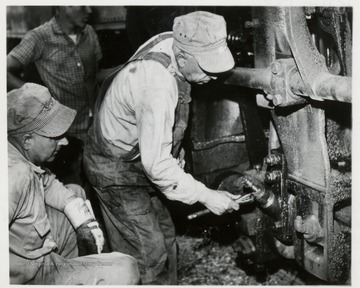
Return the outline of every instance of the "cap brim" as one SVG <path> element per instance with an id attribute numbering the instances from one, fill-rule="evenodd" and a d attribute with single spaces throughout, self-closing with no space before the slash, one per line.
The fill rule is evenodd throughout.
<path id="1" fill-rule="evenodd" d="M 61 106 L 60 107 L 60 108 L 52 119 L 41 129 L 37 131 L 36 132 L 36 133 L 46 137 L 57 137 L 64 134 L 70 127 L 73 122 L 76 115 L 76 111 L 75 110 L 63 105 L 59 103 L 56 103 Z"/>
<path id="2" fill-rule="evenodd" d="M 234 59 L 228 47 L 226 47 L 226 48 L 223 52 L 215 51 L 209 52 L 196 55 L 194 55 L 198 62 L 201 68 L 205 71 L 211 73 L 222 73 L 231 70 L 235 65 Z"/>

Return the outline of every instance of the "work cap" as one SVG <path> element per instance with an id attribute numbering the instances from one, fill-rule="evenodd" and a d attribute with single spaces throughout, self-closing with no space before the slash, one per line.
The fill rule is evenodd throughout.
<path id="1" fill-rule="evenodd" d="M 194 56 L 203 70 L 212 73 L 221 73 L 229 70 L 233 68 L 235 63 L 226 41 L 227 36 L 226 29 L 226 23 L 223 17 L 209 12 L 202 11 L 198 11 L 174 18 L 173 30 L 174 44 L 182 50 Z"/>
<path id="2" fill-rule="evenodd" d="M 7 95 L 7 105 L 8 135 L 12 136 L 21 134 L 34 132 L 45 137 L 57 137 L 65 133 L 72 123 L 76 115 L 76 111 L 68 107 L 61 104 L 53 98 L 47 88 L 37 84 L 31 83 L 26 83 L 21 88 L 10 91 Z"/>

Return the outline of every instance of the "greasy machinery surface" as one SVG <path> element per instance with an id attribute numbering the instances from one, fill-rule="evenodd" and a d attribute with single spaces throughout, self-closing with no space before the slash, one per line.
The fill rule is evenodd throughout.
<path id="1" fill-rule="evenodd" d="M 351 22 L 352 8 L 332 7 L 253 7 L 251 11 L 251 19 L 244 19 L 239 30 L 229 34 L 229 43 L 244 42 L 251 39 L 253 45 L 247 54 L 254 57 L 253 67 L 242 59 L 224 82 L 231 86 L 247 87 L 252 89 L 233 90 L 221 87 L 221 94 L 228 93 L 224 100 L 216 99 L 205 104 L 195 98 L 194 105 L 195 113 L 202 115 L 193 121 L 192 140 L 193 173 L 208 184 L 240 194 L 254 192 L 255 203 L 244 207 L 238 216 L 238 231 L 240 236 L 237 249 L 244 263 L 253 265 L 259 272 L 272 261 L 283 258 L 292 259 L 311 274 L 330 283 L 351 284 L 351 102 L 352 98 L 351 87 Z M 267 144 L 255 120 L 249 121 L 249 105 L 243 106 L 243 98 L 254 97 L 258 106 L 269 110 L 271 114 Z M 243 169 L 244 163 L 249 164 L 249 169 Z M 235 54 L 240 58 L 244 51 Z M 238 105 L 240 112 L 233 109 Z"/>

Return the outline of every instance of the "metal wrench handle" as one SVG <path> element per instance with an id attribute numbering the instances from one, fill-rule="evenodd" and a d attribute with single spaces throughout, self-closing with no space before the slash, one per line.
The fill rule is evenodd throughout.
<path id="1" fill-rule="evenodd" d="M 243 204 L 252 203 L 254 200 L 253 192 L 248 194 L 244 195 L 235 200 L 234 201 L 239 204 Z M 204 210 L 199 211 L 191 214 L 187 216 L 188 221 L 189 220 L 193 220 L 194 219 L 208 214 L 212 212 L 208 209 L 204 209 Z"/>

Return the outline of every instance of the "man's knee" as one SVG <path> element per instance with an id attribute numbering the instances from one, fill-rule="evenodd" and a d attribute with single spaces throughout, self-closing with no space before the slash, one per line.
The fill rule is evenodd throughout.
<path id="1" fill-rule="evenodd" d="M 76 196 L 79 198 L 81 198 L 86 199 L 86 195 L 85 191 L 80 185 L 76 184 L 66 184 L 65 186 L 72 191 L 75 195 Z"/>
<path id="2" fill-rule="evenodd" d="M 139 284 L 140 280 L 140 274 L 137 262 L 135 258 L 129 255 L 118 252 L 113 252 L 108 254 L 109 256 L 109 260 L 113 263 L 110 267 L 110 271 L 107 272 L 107 275 L 112 275 L 113 278 L 111 282 L 114 284 L 123 285 L 134 285 Z"/>

